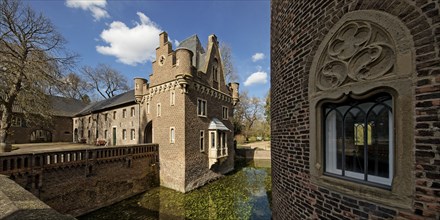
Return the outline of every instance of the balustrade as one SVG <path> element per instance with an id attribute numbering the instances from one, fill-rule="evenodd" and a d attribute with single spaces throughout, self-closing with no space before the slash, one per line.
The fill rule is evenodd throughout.
<path id="1" fill-rule="evenodd" d="M 123 158 L 130 156 L 134 158 L 150 157 L 155 159 L 152 163 L 158 162 L 158 144 L 145 144 L 147 145 L 125 146 L 120 146 L 95 149 L 68 150 L 45 152 L 41 152 L 29 154 L 21 154 L 5 153 L 0 156 L 0 174 L 7 174 L 28 172 L 36 168 L 52 168 L 61 167 L 73 164 L 85 164 L 85 165 L 95 162 L 93 161 L 111 160 Z"/>

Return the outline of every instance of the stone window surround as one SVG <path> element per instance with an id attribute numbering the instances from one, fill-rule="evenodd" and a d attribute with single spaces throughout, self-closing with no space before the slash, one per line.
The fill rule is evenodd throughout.
<path id="1" fill-rule="evenodd" d="M 175 91 L 171 91 L 170 94 L 170 106 L 174 106 L 175 104 Z"/>
<path id="2" fill-rule="evenodd" d="M 125 140 L 127 139 L 127 134 L 126 129 L 123 129 L 122 132 L 122 139 Z"/>
<path id="3" fill-rule="evenodd" d="M 200 149 L 200 152 L 204 152 L 205 150 L 205 132 L 204 130 L 200 130 L 200 147 L 199 145 Z"/>
<path id="4" fill-rule="evenodd" d="M 228 120 L 229 118 L 229 108 L 226 106 L 222 106 L 222 119 L 224 120 Z"/>
<path id="5" fill-rule="evenodd" d="M 161 115 L 161 103 L 157 103 L 157 110 L 156 108 L 157 117 L 160 117 Z"/>
<path id="6" fill-rule="evenodd" d="M 135 116 L 135 107 L 131 107 L 130 112 L 130 116 L 133 117 Z"/>
<path id="7" fill-rule="evenodd" d="M 135 140 L 135 129 L 131 129 L 130 132 L 130 140 Z"/>
<path id="8" fill-rule="evenodd" d="M 412 97 L 414 92 L 410 89 L 413 85 L 412 78 L 415 74 L 414 53 L 414 48 L 410 33 L 406 27 L 395 17 L 383 12 L 365 10 L 347 13 L 336 23 L 323 40 L 316 51 L 310 71 L 309 78 L 310 124 L 310 169 L 311 181 L 316 185 L 350 195 L 393 207 L 411 209 L 412 205 L 411 195 L 414 188 L 413 166 L 414 162 L 413 150 L 414 140 L 413 135 L 408 135 L 414 132 L 413 120 L 414 110 Z M 323 171 L 324 158 L 323 121 L 323 104 L 330 101 L 336 102 L 343 100 L 344 96 L 351 96 L 357 99 L 364 99 L 381 92 L 387 92 L 393 97 L 394 137 L 394 176 L 391 187 L 387 189 L 368 185 L 340 178 L 325 175 Z M 389 36 L 394 42 L 396 50 L 396 58 L 393 73 L 374 79 L 351 83 L 324 91 L 320 91 L 315 87 L 317 83 L 316 74 L 320 59 L 334 33 L 347 22 L 359 20 L 373 23 L 388 31 Z"/>
<path id="9" fill-rule="evenodd" d="M 170 127 L 170 144 L 174 144 L 175 142 L 175 136 L 176 132 L 175 127 Z"/>
<path id="10" fill-rule="evenodd" d="M 126 110 L 125 107 L 122 111 L 122 118 L 126 118 Z"/>
<path id="11" fill-rule="evenodd" d="M 207 100 L 199 98 L 197 98 L 197 115 L 200 117 L 207 117 Z M 199 104 L 200 102 L 204 102 L 204 114 L 199 114 Z"/>
<path id="12" fill-rule="evenodd" d="M 22 125 L 22 118 L 17 116 L 12 116 L 11 119 L 11 127 L 21 127 Z"/>

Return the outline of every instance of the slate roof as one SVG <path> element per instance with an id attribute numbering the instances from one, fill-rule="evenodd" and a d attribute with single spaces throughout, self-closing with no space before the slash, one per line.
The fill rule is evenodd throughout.
<path id="1" fill-rule="evenodd" d="M 87 106 L 80 111 L 79 110 L 75 116 L 81 116 L 89 114 L 96 112 L 100 112 L 109 109 L 124 105 L 134 104 L 136 103 L 135 101 L 134 90 L 130 90 L 130 91 L 120 94 L 108 99 L 103 100 L 98 102 L 92 103 Z"/>
<path id="2" fill-rule="evenodd" d="M 221 130 L 230 131 L 219 119 L 215 118 L 213 118 L 209 125 L 209 130 Z"/>
<path id="3" fill-rule="evenodd" d="M 49 99 L 51 101 L 52 105 L 52 111 L 55 116 L 57 116 L 72 117 L 73 116 L 83 109 L 86 105 L 82 101 L 74 99 L 55 96 L 50 96 Z"/>
<path id="4" fill-rule="evenodd" d="M 196 70 L 201 70 L 201 69 L 205 63 L 205 51 L 197 35 L 193 35 L 180 42 L 179 46 L 176 48 L 184 48 L 188 49 L 192 51 L 194 55 L 193 57 L 192 64 L 198 69 Z"/>
<path id="5" fill-rule="evenodd" d="M 56 96 L 48 96 L 48 101 L 51 102 L 52 106 L 52 114 L 55 116 L 67 117 L 71 117 L 73 116 L 83 109 L 86 105 L 85 103 L 84 103 L 80 100 L 75 99 Z M 12 111 L 15 113 L 23 113 L 23 109 L 19 106 L 17 105 L 13 105 Z"/>

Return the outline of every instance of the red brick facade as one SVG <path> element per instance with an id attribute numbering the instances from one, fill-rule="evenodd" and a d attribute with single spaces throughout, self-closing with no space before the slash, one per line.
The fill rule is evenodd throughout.
<path id="1" fill-rule="evenodd" d="M 406 0 L 363 0 L 333 1 L 329 0 L 315 1 L 285 1 L 271 0 L 271 71 L 272 95 L 271 99 L 272 133 L 273 215 L 275 219 L 440 219 L 440 120 L 439 116 L 440 108 L 440 5 L 439 1 L 419 0 L 414 1 Z M 403 118 L 411 123 L 399 123 L 396 119 L 395 135 L 413 141 L 407 146 L 396 145 L 396 153 L 400 148 L 409 149 L 407 152 L 409 160 L 403 159 L 400 154 L 394 155 L 394 166 L 396 170 L 405 167 L 404 171 L 410 178 L 403 178 L 401 182 L 395 182 L 402 177 L 395 174 L 393 184 L 387 192 L 395 198 L 410 201 L 403 205 L 388 200 L 386 190 L 363 186 L 351 189 L 340 189 L 331 179 L 323 176 L 322 169 L 311 161 L 317 151 L 316 136 L 314 120 L 316 106 L 310 103 L 310 75 L 320 46 L 328 36 L 332 36 L 332 28 L 350 13 L 355 14 L 362 11 L 375 12 L 383 14 L 402 24 L 409 34 L 397 32 L 395 42 L 398 46 L 400 37 L 407 37 L 411 46 L 411 61 L 407 63 L 398 63 L 397 69 L 407 65 L 411 70 L 411 75 L 402 79 L 411 82 L 405 87 L 409 94 L 395 99 L 408 99 L 408 102 L 400 106 L 396 105 L 394 110 L 399 111 L 401 107 L 410 108 L 410 112 L 402 112 Z M 394 194 L 396 185 L 409 188 L 406 198 L 400 198 L 401 194 Z M 356 84 L 344 86 L 347 91 L 356 90 Z M 314 169 L 319 170 L 318 175 L 313 174 Z M 378 86 L 383 82 L 373 80 Z M 324 179 L 331 180 L 321 185 Z M 392 27 L 385 31 L 391 31 Z"/>

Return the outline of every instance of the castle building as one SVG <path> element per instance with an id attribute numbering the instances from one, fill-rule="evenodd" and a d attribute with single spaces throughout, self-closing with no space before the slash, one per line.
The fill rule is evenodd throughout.
<path id="1" fill-rule="evenodd" d="M 78 140 L 93 144 L 103 140 L 106 144 L 113 145 L 148 143 L 159 143 L 160 185 L 182 192 L 186 192 L 201 186 L 208 182 L 234 169 L 233 125 L 232 123 L 233 109 L 238 100 L 238 83 L 226 84 L 223 70 L 218 41 L 215 35 L 209 36 L 206 52 L 196 35 L 182 41 L 174 51 L 165 31 L 160 36 L 160 43 L 156 51 L 156 60 L 152 62 L 152 72 L 149 77 L 149 81 L 143 78 L 135 78 L 134 90 L 89 106 L 74 118 L 74 135 Z"/>
<path id="2" fill-rule="evenodd" d="M 17 144 L 31 143 L 52 142 L 71 142 L 73 136 L 71 128 L 72 128 L 72 117 L 79 111 L 86 106 L 84 103 L 79 100 L 55 96 L 48 96 L 48 102 L 50 102 L 50 108 L 51 119 L 42 124 L 37 124 L 26 120 L 23 111 L 20 107 L 16 106 L 13 107 L 13 113 L 11 125 L 7 141 L 8 143 Z"/>
<path id="3" fill-rule="evenodd" d="M 297 0 L 293 1 L 271 1 L 271 125 L 273 192 L 273 219 L 440 219 L 440 126 L 439 122 L 440 90 L 440 6 L 438 1 L 382 0 L 316 1 Z"/>

